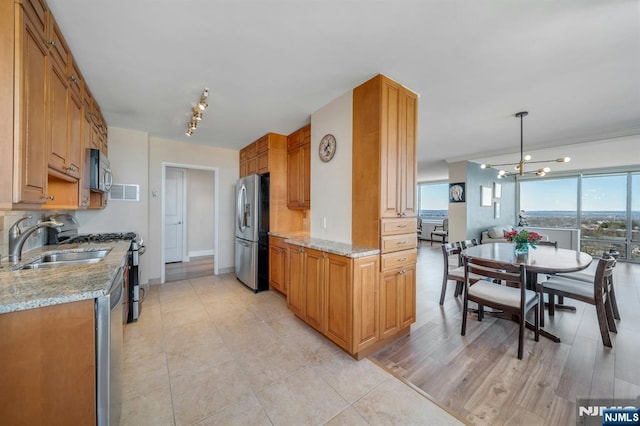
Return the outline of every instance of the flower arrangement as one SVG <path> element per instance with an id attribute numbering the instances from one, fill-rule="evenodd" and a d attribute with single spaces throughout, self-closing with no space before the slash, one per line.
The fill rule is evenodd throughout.
<path id="1" fill-rule="evenodd" d="M 542 239 L 541 235 L 537 233 L 532 231 L 528 231 L 523 229 L 519 231 L 515 230 L 505 234 L 505 237 L 508 241 L 516 243 L 516 248 L 520 247 L 525 248 L 529 245 L 535 249 L 538 242 Z"/>

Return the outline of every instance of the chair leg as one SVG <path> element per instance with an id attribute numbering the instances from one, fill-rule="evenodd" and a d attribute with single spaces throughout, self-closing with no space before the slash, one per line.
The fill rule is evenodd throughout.
<path id="1" fill-rule="evenodd" d="M 539 325 L 540 327 L 544 327 L 544 291 L 541 287 L 541 289 L 538 295 L 538 300 L 539 302 L 537 307 L 538 311 L 539 321 L 540 321 Z"/>
<path id="2" fill-rule="evenodd" d="M 523 358 L 523 342 L 524 338 L 525 320 L 525 316 L 521 315 L 519 319 L 519 331 L 518 352 L 518 359 L 522 360 Z"/>
<path id="3" fill-rule="evenodd" d="M 444 275 L 442 285 L 440 299 L 439 304 L 442 305 L 443 305 L 445 297 L 447 284 L 448 280 L 447 279 L 447 273 L 448 272 L 444 271 Z"/>
<path id="4" fill-rule="evenodd" d="M 484 318 L 484 306 L 479 304 L 478 305 L 478 321 L 482 321 Z"/>
<path id="5" fill-rule="evenodd" d="M 620 316 L 615 295 L 613 284 L 613 282 L 611 282 L 609 288 L 609 298 L 611 302 L 614 317 L 616 320 L 620 320 Z"/>
<path id="6" fill-rule="evenodd" d="M 534 335 L 535 341 L 538 342 L 539 340 L 541 321 L 543 309 L 539 309 L 540 305 L 544 306 L 540 302 L 541 298 L 539 294 L 537 295 L 538 299 L 538 305 L 535 307 L 534 312 L 534 327 L 535 325 Z"/>
<path id="7" fill-rule="evenodd" d="M 550 317 L 555 315 L 555 295 L 552 293 L 548 293 L 548 312 Z"/>
<path id="8" fill-rule="evenodd" d="M 564 304 L 564 297 L 559 295 L 558 298 L 558 304 Z"/>
<path id="9" fill-rule="evenodd" d="M 604 303 L 604 307 L 609 331 L 616 333 L 617 333 L 617 329 L 614 317 L 614 315 L 611 302 L 608 296 L 607 299 Z"/>
<path id="10" fill-rule="evenodd" d="M 606 315 L 604 305 L 601 301 L 596 301 L 595 305 L 599 327 L 603 343 L 603 345 L 611 348 L 612 344 L 607 323 Z"/>
<path id="11" fill-rule="evenodd" d="M 466 290 L 464 293 L 463 300 L 462 320 L 461 333 L 462 336 L 465 336 L 466 332 L 467 313 L 468 305 L 468 298 Z"/>

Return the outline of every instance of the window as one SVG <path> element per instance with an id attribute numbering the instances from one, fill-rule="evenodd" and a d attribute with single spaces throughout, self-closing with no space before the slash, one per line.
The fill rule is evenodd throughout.
<path id="1" fill-rule="evenodd" d="M 581 232 L 581 250 L 593 255 L 600 256 L 603 251 L 616 250 L 625 258 L 628 219 L 627 212 L 627 174 L 596 175 L 586 176 L 582 178 L 581 210 L 580 224 Z"/>
<path id="2" fill-rule="evenodd" d="M 577 177 L 564 178 L 525 180 L 519 182 L 519 202 L 520 210 L 524 210 L 528 225 L 538 227 L 577 228 Z"/>
<path id="3" fill-rule="evenodd" d="M 441 220 L 448 217 L 448 183 L 430 184 L 418 184 L 419 217 L 426 219 Z"/>
<path id="4" fill-rule="evenodd" d="M 631 175 L 631 198 L 630 203 L 631 207 L 630 216 L 631 225 L 630 240 L 631 238 L 630 247 L 629 260 L 640 261 L 640 173 L 635 173 Z"/>

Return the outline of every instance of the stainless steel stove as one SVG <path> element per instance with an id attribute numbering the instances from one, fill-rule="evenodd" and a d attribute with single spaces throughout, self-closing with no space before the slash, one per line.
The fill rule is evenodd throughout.
<path id="1" fill-rule="evenodd" d="M 141 305 L 144 299 L 145 291 L 140 285 L 139 256 L 145 253 L 145 247 L 143 239 L 138 234 L 134 232 L 98 233 L 84 234 L 78 234 L 78 228 L 79 224 L 73 216 L 66 214 L 59 214 L 51 216 L 57 221 L 63 223 L 62 227 L 54 229 L 48 227 L 48 244 L 70 244 L 93 243 L 100 243 L 116 241 L 131 241 L 128 257 L 129 273 L 128 308 L 129 310 L 127 318 L 128 323 L 137 321 L 141 312 Z"/>

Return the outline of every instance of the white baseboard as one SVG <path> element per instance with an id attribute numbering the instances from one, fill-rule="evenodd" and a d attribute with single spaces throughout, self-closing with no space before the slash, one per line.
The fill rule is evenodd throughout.
<path id="1" fill-rule="evenodd" d="M 208 250 L 191 251 L 187 254 L 189 258 L 207 256 L 213 256 L 214 254 L 214 250 L 212 249 Z"/>

